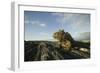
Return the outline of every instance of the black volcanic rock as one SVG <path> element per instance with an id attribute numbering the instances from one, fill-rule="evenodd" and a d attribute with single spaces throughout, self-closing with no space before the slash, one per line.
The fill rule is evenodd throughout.
<path id="1" fill-rule="evenodd" d="M 25 49 L 24 52 L 24 60 L 25 62 L 30 61 L 34 61 L 49 60 L 60 60 L 75 59 L 83 59 L 90 58 L 90 51 L 84 51 L 86 49 L 87 50 L 88 48 L 83 48 L 80 50 L 78 49 L 82 47 L 74 47 L 70 49 L 72 50 L 67 52 L 62 48 L 61 48 L 57 42 L 47 41 L 25 41 L 24 44 L 25 44 L 24 49 Z M 89 44 L 86 45 L 89 46 Z"/>

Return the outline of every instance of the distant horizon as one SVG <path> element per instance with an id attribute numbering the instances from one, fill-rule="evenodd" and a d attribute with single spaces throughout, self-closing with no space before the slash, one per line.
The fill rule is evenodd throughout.
<path id="1" fill-rule="evenodd" d="M 37 40 L 23 40 L 26 41 L 59 41 L 57 40 L 52 39 L 46 40 L 41 40 L 43 39 L 39 40 L 35 39 Z"/>
<path id="2" fill-rule="evenodd" d="M 59 41 L 57 40 L 39 40 L 35 39 L 37 40 L 23 40 L 26 41 Z M 73 39 L 76 41 L 90 41 L 90 39 L 88 40 L 79 40 L 81 39 L 77 40 L 79 39 Z"/>

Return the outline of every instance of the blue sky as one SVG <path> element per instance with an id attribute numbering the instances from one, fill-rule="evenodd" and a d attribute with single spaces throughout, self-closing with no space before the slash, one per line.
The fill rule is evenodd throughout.
<path id="1" fill-rule="evenodd" d="M 79 38 L 83 39 L 84 37 L 84 39 L 88 37 L 89 40 L 90 34 L 90 15 L 88 14 L 81 14 L 77 13 L 79 14 L 73 13 L 67 13 L 51 12 L 41 12 L 37 11 L 39 12 L 35 11 L 24 11 L 24 21 L 25 29 L 24 27 L 25 33 L 25 40 L 53 40 L 53 36 L 52 38 L 53 33 L 59 30 L 59 29 L 63 29 L 67 32 L 68 32 L 75 38 Z"/>

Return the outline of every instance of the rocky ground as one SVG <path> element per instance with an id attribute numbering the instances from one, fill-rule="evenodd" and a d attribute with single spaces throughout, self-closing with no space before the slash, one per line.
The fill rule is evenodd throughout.
<path id="1" fill-rule="evenodd" d="M 57 42 L 47 41 L 25 41 L 24 44 L 25 45 L 24 48 L 24 61 L 26 62 L 31 61 L 35 61 L 50 60 L 62 60 L 77 59 L 86 59 L 90 58 L 90 49 L 89 48 L 90 44 L 88 43 L 84 43 L 84 46 L 86 47 L 82 47 L 81 44 L 81 42 L 76 43 L 79 44 L 79 47 L 76 46 L 72 47 L 70 51 L 67 51 L 60 47 L 59 48 L 59 44 Z"/>

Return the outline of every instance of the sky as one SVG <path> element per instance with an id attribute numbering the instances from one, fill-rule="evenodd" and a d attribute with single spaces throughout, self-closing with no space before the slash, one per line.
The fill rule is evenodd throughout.
<path id="1" fill-rule="evenodd" d="M 44 12 L 40 11 L 42 12 L 36 11 L 24 11 L 24 27 L 25 37 L 24 35 L 25 40 L 54 40 L 52 36 L 54 35 L 52 34 L 60 29 L 64 29 L 65 32 L 69 32 L 72 36 L 73 37 L 75 38 L 73 39 L 84 39 L 82 40 L 86 39 L 89 40 L 90 38 L 90 14 L 78 13 L 69 13 L 65 12 L 67 13 L 59 12 Z"/>

